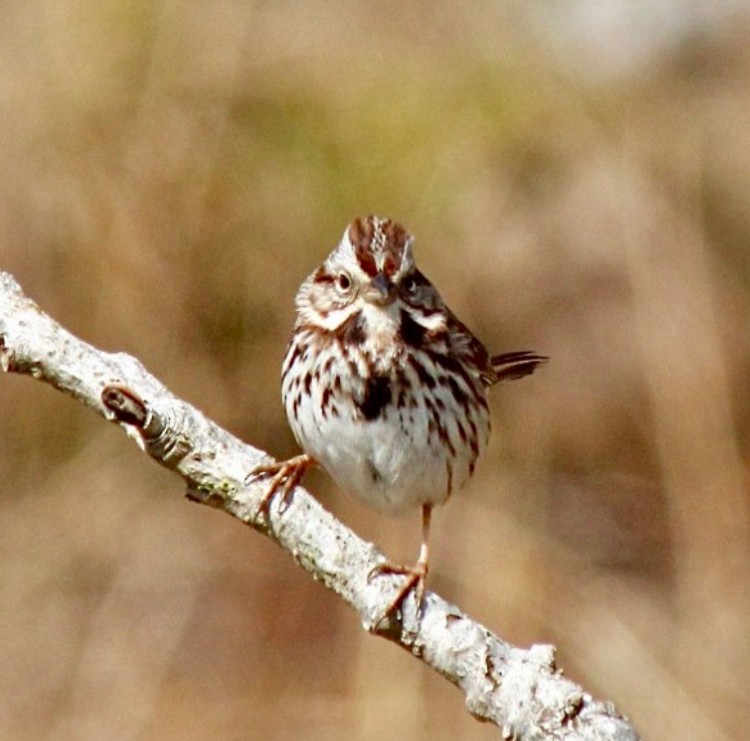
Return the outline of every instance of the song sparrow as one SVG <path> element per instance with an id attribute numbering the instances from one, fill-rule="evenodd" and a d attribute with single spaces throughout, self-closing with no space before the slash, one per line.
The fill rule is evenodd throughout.
<path id="1" fill-rule="evenodd" d="M 408 576 L 389 611 L 397 607 L 414 587 L 420 605 L 428 568 L 428 538 L 432 506 L 442 503 L 472 476 L 478 456 L 486 446 L 491 427 L 486 390 L 499 380 L 521 378 L 548 359 L 525 350 L 491 357 L 483 345 L 447 307 L 438 292 L 416 266 L 411 250 L 413 238 L 403 227 L 388 219 L 371 216 L 351 222 L 337 248 L 302 284 L 296 296 L 297 319 L 282 368 L 282 396 L 289 422 L 304 455 L 256 469 L 250 475 L 273 475 L 263 505 L 279 490 L 285 499 L 313 463 L 319 463 L 342 488 L 380 510 L 395 513 L 417 506 L 422 506 L 423 534 L 419 558 L 414 566 L 381 565 L 372 573 L 396 573 Z"/>

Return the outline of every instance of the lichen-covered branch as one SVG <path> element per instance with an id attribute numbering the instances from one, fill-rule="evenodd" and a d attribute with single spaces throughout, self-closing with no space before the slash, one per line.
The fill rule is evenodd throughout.
<path id="1" fill-rule="evenodd" d="M 368 580 L 371 570 L 385 558 L 381 552 L 342 525 L 300 486 L 283 512 L 273 502 L 267 512 L 260 505 L 267 484 L 261 479 L 246 479 L 252 469 L 273 459 L 215 425 L 191 405 L 177 398 L 130 355 L 105 353 L 71 335 L 27 298 L 11 275 L 0 272 L 0 362 L 4 371 L 28 374 L 74 397 L 107 419 L 120 425 L 150 457 L 184 477 L 190 499 L 221 509 L 275 540 L 296 562 L 353 606 L 367 629 L 397 643 L 462 689 L 468 710 L 478 718 L 496 723 L 504 738 L 633 741 L 639 737 L 634 729 L 609 703 L 595 700 L 554 666 L 554 647 L 541 645 L 526 649 L 514 648 L 432 592 L 426 595 L 420 616 L 412 599 L 406 599 L 400 614 L 382 618 L 404 577 L 382 576 Z"/>

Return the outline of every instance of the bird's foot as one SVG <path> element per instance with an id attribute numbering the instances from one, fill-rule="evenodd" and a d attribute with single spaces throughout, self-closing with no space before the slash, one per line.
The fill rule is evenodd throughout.
<path id="1" fill-rule="evenodd" d="M 369 572 L 367 579 L 369 583 L 375 577 L 386 574 L 402 575 L 407 577 L 397 594 L 383 613 L 379 620 L 375 624 L 375 628 L 379 625 L 390 615 L 400 608 L 408 595 L 413 591 L 415 596 L 417 615 L 420 612 L 425 590 L 426 579 L 428 572 L 428 562 L 420 559 L 417 563 L 412 566 L 383 563 L 376 566 Z"/>
<path id="2" fill-rule="evenodd" d="M 301 454 L 284 461 L 280 461 L 255 467 L 244 480 L 247 485 L 255 479 L 263 477 L 271 477 L 268 488 L 261 499 L 255 514 L 254 520 L 262 513 L 267 518 L 271 503 L 276 495 L 280 494 L 279 512 L 283 513 L 290 504 L 292 492 L 299 483 L 308 469 L 315 463 L 312 458 L 306 454 Z"/>

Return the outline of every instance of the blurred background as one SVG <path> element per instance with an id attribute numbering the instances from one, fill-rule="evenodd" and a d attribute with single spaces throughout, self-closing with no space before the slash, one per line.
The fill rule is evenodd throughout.
<path id="1" fill-rule="evenodd" d="M 550 355 L 551 363 L 532 377 L 493 391 L 493 443 L 470 487 L 435 514 L 431 586 L 514 644 L 556 643 L 565 673 L 630 717 L 646 739 L 744 739 L 750 707 L 750 531 L 747 463 L 750 443 L 750 6 L 740 2 L 581 0 L 485 2 L 313 2 L 8 0 L 0 23 L 0 267 L 13 273 L 30 296 L 74 333 L 104 349 L 132 352 L 177 393 L 246 441 L 285 457 L 296 450 L 279 401 L 279 373 L 299 284 L 333 248 L 351 217 L 375 212 L 402 221 L 416 236 L 416 258 L 455 311 L 496 352 L 528 348 Z M 491 739 L 499 732 L 470 718 L 456 689 L 393 646 L 364 634 L 355 615 L 266 540 L 227 516 L 184 501 L 181 481 L 143 457 L 121 432 L 57 392 L 27 378 L 0 379 L 0 737 L 4 739 Z M 398 561 L 417 557 L 420 514 L 390 520 L 337 493 L 324 474 L 306 482 L 327 507 Z"/>

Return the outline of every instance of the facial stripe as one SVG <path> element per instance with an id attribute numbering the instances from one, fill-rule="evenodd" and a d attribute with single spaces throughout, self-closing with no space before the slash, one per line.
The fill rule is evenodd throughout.
<path id="1" fill-rule="evenodd" d="M 361 345 L 366 339 L 364 321 L 365 321 L 361 311 L 356 311 L 347 318 L 335 331 L 335 335 L 346 345 Z"/>
<path id="2" fill-rule="evenodd" d="M 313 281 L 316 283 L 335 283 L 335 276 L 327 271 L 325 265 L 321 265 L 313 275 Z"/>
<path id="3" fill-rule="evenodd" d="M 402 309 L 401 312 L 401 337 L 406 345 L 412 348 L 420 348 L 424 342 L 425 332 L 425 328 L 413 319 L 408 312 Z"/>

